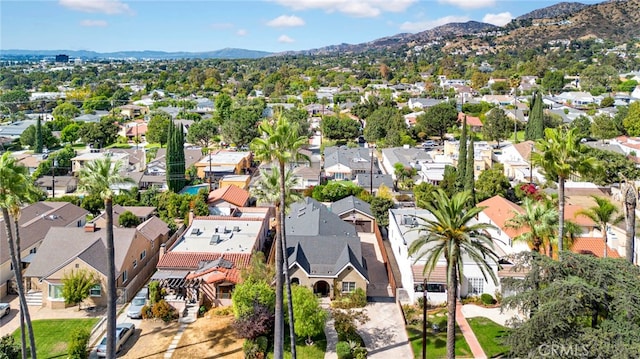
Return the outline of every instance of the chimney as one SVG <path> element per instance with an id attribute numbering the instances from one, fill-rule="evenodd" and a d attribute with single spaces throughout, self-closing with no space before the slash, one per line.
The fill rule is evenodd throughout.
<path id="1" fill-rule="evenodd" d="M 166 252 L 166 243 L 164 243 L 160 245 L 159 255 L 158 262 L 160 262 L 160 261 Z"/>
<path id="2" fill-rule="evenodd" d="M 89 222 L 84 225 L 85 232 L 95 232 L 96 230 L 96 226 L 95 222 Z"/>
<path id="3" fill-rule="evenodd" d="M 193 209 L 190 209 L 188 216 L 188 225 L 191 225 L 193 222 L 194 218 L 194 214 Z"/>

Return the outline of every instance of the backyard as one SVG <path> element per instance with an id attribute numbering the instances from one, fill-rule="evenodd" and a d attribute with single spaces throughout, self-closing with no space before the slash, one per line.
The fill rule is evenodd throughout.
<path id="1" fill-rule="evenodd" d="M 426 350 L 428 359 L 437 359 L 446 357 L 446 326 L 447 322 L 446 309 L 441 309 L 428 312 L 427 326 L 428 328 L 427 337 L 427 345 Z M 422 358 L 422 325 L 420 319 L 418 323 L 414 321 L 407 326 L 407 332 L 416 359 Z M 465 358 L 463 357 L 471 358 L 472 354 L 470 348 L 456 324 L 456 357 Z M 439 330 L 435 331 L 431 329 L 434 324 L 438 325 Z"/>
<path id="2" fill-rule="evenodd" d="M 70 339 L 70 335 L 79 329 L 83 329 L 91 330 L 98 320 L 98 318 L 91 318 L 87 319 L 55 319 L 35 320 L 32 322 L 35 339 L 38 358 L 67 358 L 67 346 Z M 18 344 L 20 341 L 20 328 L 12 334 Z"/>
<path id="3" fill-rule="evenodd" d="M 485 317 L 476 317 L 474 318 L 467 318 L 467 320 L 477 338 L 485 353 L 490 358 L 494 358 L 506 353 L 508 351 L 508 347 L 501 345 L 501 339 L 506 333 L 506 328 Z"/>

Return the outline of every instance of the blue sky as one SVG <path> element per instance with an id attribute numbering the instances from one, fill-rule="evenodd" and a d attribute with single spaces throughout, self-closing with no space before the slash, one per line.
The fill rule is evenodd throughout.
<path id="1" fill-rule="evenodd" d="M 226 48 L 241 48 L 274 52 L 309 49 L 343 43 L 360 43 L 403 32 L 415 33 L 447 23 L 474 20 L 503 25 L 513 18 L 535 9 L 552 5 L 560 1 L 492 0 L 222 0 L 179 1 L 157 0 L 0 0 L 0 49 L 65 50 L 90 50 L 104 52 L 127 50 L 208 51 Z M 588 0 L 582 3 L 594 3 L 599 2 Z"/>

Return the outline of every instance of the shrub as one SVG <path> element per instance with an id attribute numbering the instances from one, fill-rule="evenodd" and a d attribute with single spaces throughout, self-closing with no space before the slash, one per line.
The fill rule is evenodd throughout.
<path id="1" fill-rule="evenodd" d="M 338 341 L 354 341 L 363 344 L 362 339 L 357 333 L 356 328 L 356 320 L 362 324 L 366 323 L 369 319 L 364 312 L 357 312 L 350 310 L 346 311 L 340 310 L 335 310 L 331 313 L 334 319 L 334 326 L 338 335 Z"/>
<path id="2" fill-rule="evenodd" d="M 177 310 L 163 299 L 152 306 L 151 311 L 154 318 L 159 318 L 166 322 L 170 322 L 170 321 L 178 318 L 178 314 Z"/>
<path id="3" fill-rule="evenodd" d="M 410 195 L 406 194 L 400 194 L 396 196 L 396 200 L 400 202 L 407 202 L 412 201 L 412 197 Z"/>
<path id="4" fill-rule="evenodd" d="M 367 358 L 367 355 L 368 353 L 366 348 L 361 346 L 357 346 L 352 352 L 352 355 L 354 359 L 363 359 Z"/>
<path id="5" fill-rule="evenodd" d="M 149 294 L 149 300 L 151 305 L 153 305 L 161 299 L 161 295 L 160 284 L 158 281 L 152 281 L 148 284 Z"/>
<path id="6" fill-rule="evenodd" d="M 341 341 L 336 344 L 336 351 L 338 358 L 339 359 L 352 359 L 351 350 L 349 343 L 345 341 Z"/>
<path id="7" fill-rule="evenodd" d="M 68 345 L 68 351 L 69 359 L 86 359 L 89 357 L 89 353 L 87 347 L 90 337 L 90 331 L 87 329 L 79 329 L 71 334 L 71 339 Z"/>
<path id="8" fill-rule="evenodd" d="M 495 299 L 491 295 L 487 293 L 483 293 L 480 297 L 481 302 L 485 305 L 492 305 L 496 303 Z"/>
<path id="9" fill-rule="evenodd" d="M 141 310 L 141 315 L 143 319 L 148 319 L 153 318 L 153 315 L 151 310 L 151 306 L 147 305 L 144 305 Z"/>
<path id="10" fill-rule="evenodd" d="M 256 337 L 255 342 L 258 346 L 261 352 L 266 353 L 268 349 L 269 341 L 267 337 L 265 336 L 261 336 L 257 338 Z"/>
<path id="11" fill-rule="evenodd" d="M 354 292 L 343 295 L 339 298 L 335 299 L 332 303 L 332 307 L 336 308 L 345 309 L 360 308 L 365 307 L 367 303 L 366 294 L 362 288 L 357 288 Z"/>
<path id="12" fill-rule="evenodd" d="M 245 355 L 245 359 L 260 359 L 264 358 L 264 354 L 260 352 L 259 345 L 254 341 L 250 339 L 247 339 L 243 344 L 243 351 Z"/>
<path id="13" fill-rule="evenodd" d="M 233 314 L 233 308 L 230 306 L 225 306 L 227 307 L 223 307 L 217 308 L 213 310 L 213 314 L 216 316 L 227 316 Z"/>

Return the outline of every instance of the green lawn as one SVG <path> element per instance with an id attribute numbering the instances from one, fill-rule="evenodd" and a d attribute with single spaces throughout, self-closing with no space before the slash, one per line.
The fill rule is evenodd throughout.
<path id="1" fill-rule="evenodd" d="M 325 355 L 327 342 L 325 337 L 324 332 L 319 335 L 313 338 L 314 343 L 310 346 L 305 344 L 305 338 L 301 338 L 297 337 L 296 353 L 298 358 L 311 359 L 324 359 Z M 289 337 L 288 330 L 285 336 L 284 351 L 284 358 L 289 359 L 291 358 L 290 347 L 290 341 Z M 273 351 L 271 351 L 266 358 L 273 359 Z"/>
<path id="2" fill-rule="evenodd" d="M 91 318 L 89 319 L 63 319 L 41 320 L 35 320 L 32 322 L 35 338 L 38 358 L 46 359 L 49 358 L 67 358 L 67 345 L 70 339 L 69 336 L 79 328 L 84 328 L 91 330 L 98 320 L 98 318 Z M 20 329 L 18 329 L 12 334 L 18 343 L 20 342 Z"/>
<path id="3" fill-rule="evenodd" d="M 518 141 L 521 142 L 525 141 L 525 131 L 518 131 L 517 134 Z M 508 140 L 513 141 L 514 138 L 513 133 L 512 131 L 508 139 Z"/>
<path id="4" fill-rule="evenodd" d="M 447 316 L 440 316 L 435 318 L 428 318 L 427 345 L 426 350 L 428 359 L 437 359 L 446 357 L 446 328 Z M 407 331 L 409 339 L 411 343 L 415 358 L 418 359 L 422 358 L 422 328 L 420 324 L 413 326 L 407 326 Z M 471 358 L 472 354 L 470 349 L 460 330 L 456 324 L 456 356 Z M 440 331 L 436 334 L 430 329 L 434 321 L 439 326 Z"/>
<path id="5" fill-rule="evenodd" d="M 508 348 L 500 344 L 500 338 L 506 334 L 506 328 L 484 317 L 478 317 L 474 318 L 467 318 L 467 320 L 483 349 L 486 355 L 490 358 L 496 357 L 507 352 Z"/>
<path id="6" fill-rule="evenodd" d="M 117 149 L 129 149 L 136 145 L 135 144 L 121 143 L 115 143 L 105 147 L 108 149 L 116 148 Z"/>

